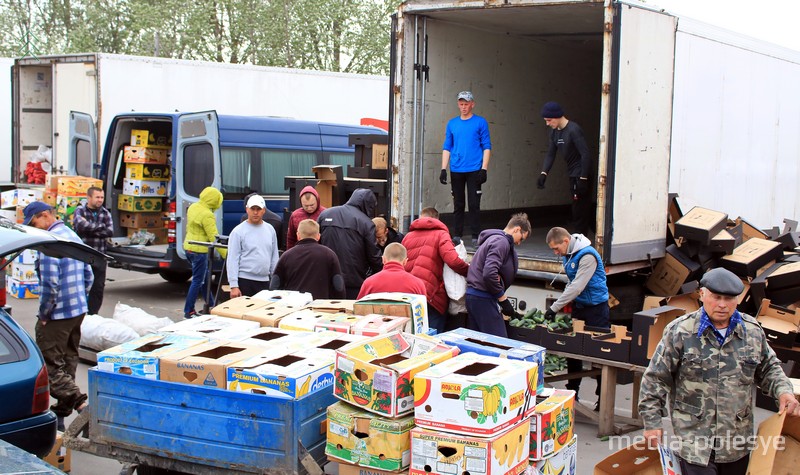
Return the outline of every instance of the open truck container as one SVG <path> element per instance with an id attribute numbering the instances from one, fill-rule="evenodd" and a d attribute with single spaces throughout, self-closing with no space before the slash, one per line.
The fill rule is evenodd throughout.
<path id="1" fill-rule="evenodd" d="M 393 25 L 391 80 L 394 94 L 390 112 L 390 151 L 394 170 L 392 216 L 404 217 L 406 225 L 423 207 L 433 206 L 446 213 L 453 211 L 450 187 L 438 183 L 446 121 L 458 115 L 456 96 L 460 90 L 472 90 L 476 99 L 475 113 L 488 119 L 493 149 L 481 203 L 483 227 L 503 227 L 513 212 L 527 210 L 535 229 L 520 249 L 520 276 L 548 283 L 561 271 L 561 264 L 543 241 L 550 226 L 569 226 L 571 199 L 564 160 L 558 156 L 543 191 L 535 188 L 548 146 L 548 131 L 539 113 L 545 101 L 559 101 L 568 117 L 583 128 L 594 164 L 591 187 L 596 198 L 596 232 L 589 236 L 603 257 L 610 275 L 647 267 L 666 252 L 668 193 L 677 192 L 685 209 L 699 205 L 747 218 L 763 228 L 800 216 L 799 161 L 800 96 L 794 91 L 800 80 L 800 54 L 636 3 L 595 0 L 436 1 L 409 0 L 401 5 Z M 525 283 L 511 288 L 521 295 L 541 284 Z M 536 293 L 538 308 L 557 292 Z"/>

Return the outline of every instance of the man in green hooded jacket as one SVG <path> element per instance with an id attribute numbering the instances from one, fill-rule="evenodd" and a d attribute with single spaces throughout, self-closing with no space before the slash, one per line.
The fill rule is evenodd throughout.
<path id="1" fill-rule="evenodd" d="M 190 241 L 205 242 L 214 242 L 218 233 L 214 212 L 221 207 L 223 197 L 220 191 L 212 187 L 207 187 L 200 193 L 198 201 L 189 206 L 186 219 L 186 235 L 183 246 L 188 260 L 192 268 L 192 277 L 184 308 L 184 318 L 191 318 L 196 315 L 195 304 L 201 289 L 206 288 L 206 279 L 208 268 L 208 247 L 203 245 L 190 244 Z M 210 307 L 214 305 L 213 294 L 203 296 Z M 226 249 L 217 249 L 224 259 L 227 253 Z"/>

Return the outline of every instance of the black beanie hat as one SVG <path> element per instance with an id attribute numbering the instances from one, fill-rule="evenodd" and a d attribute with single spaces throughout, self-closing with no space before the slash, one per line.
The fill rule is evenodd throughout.
<path id="1" fill-rule="evenodd" d="M 551 101 L 546 103 L 542 108 L 541 113 L 542 117 L 550 119 L 553 118 L 559 118 L 565 115 L 564 114 L 562 107 L 556 102 Z"/>

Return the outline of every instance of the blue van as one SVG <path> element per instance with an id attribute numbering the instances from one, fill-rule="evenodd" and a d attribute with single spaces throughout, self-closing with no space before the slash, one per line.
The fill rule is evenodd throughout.
<path id="1" fill-rule="evenodd" d="M 349 134 L 387 134 L 376 127 L 344 125 L 279 118 L 217 115 L 215 111 L 191 113 L 128 113 L 117 115 L 110 125 L 98 171 L 94 164 L 99 162 L 92 155 L 97 148 L 92 117 L 86 114 L 73 112 L 70 117 L 70 173 L 86 176 L 96 176 L 103 180 L 106 193 L 105 205 L 112 213 L 115 237 L 126 236 L 126 228 L 120 226 L 118 204 L 121 197 L 125 176 L 124 147 L 130 143 L 132 130 L 146 130 L 170 144 L 169 163 L 171 176 L 163 209 L 168 220 L 167 243 L 143 247 L 110 247 L 108 253 L 116 259 L 110 265 L 136 271 L 159 274 L 168 281 L 186 281 L 192 274 L 182 246 L 185 234 L 185 218 L 188 207 L 197 200 L 201 190 L 210 185 L 222 190 L 224 202 L 217 214 L 217 224 L 222 234 L 227 235 L 241 220 L 244 212 L 243 197 L 257 191 L 265 198 L 268 208 L 280 216 L 289 205 L 288 191 L 284 189 L 284 176 L 310 176 L 312 167 L 321 164 L 354 165 L 354 148 L 347 143 Z"/>

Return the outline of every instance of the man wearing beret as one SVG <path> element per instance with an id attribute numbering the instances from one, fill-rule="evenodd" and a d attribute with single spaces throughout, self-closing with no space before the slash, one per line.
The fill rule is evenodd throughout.
<path id="1" fill-rule="evenodd" d="M 537 184 L 539 189 L 544 189 L 546 180 L 558 152 L 563 156 L 567 163 L 567 168 L 569 179 L 569 189 L 573 199 L 572 204 L 572 229 L 576 232 L 588 236 L 592 219 L 592 200 L 590 194 L 590 177 L 592 165 L 588 146 L 581 128 L 576 122 L 567 119 L 560 104 L 556 102 L 546 102 L 541 111 L 541 115 L 545 122 L 550 128 L 549 146 Z"/>
<path id="2" fill-rule="evenodd" d="M 678 451 L 683 475 L 704 474 L 744 475 L 747 471 L 753 433 L 752 397 L 754 386 L 758 385 L 762 391 L 778 400 L 779 410 L 799 417 L 800 405 L 793 395 L 793 388 L 773 350 L 768 346 L 765 335 L 755 318 L 736 311 L 737 297 L 744 289 L 743 282 L 735 275 L 721 267 L 707 272 L 701 281 L 701 309 L 678 318 L 668 325 L 642 379 L 639 406 L 644 425 L 644 436 L 652 447 L 663 440 L 662 415 L 665 407 L 669 407 L 674 436 L 680 442 Z"/>

